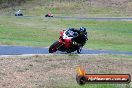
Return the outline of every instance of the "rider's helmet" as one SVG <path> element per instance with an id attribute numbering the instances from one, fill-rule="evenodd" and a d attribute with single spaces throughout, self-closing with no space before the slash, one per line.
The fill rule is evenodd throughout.
<path id="1" fill-rule="evenodd" d="M 80 33 L 85 33 L 86 32 L 86 28 L 84 27 L 80 27 Z"/>

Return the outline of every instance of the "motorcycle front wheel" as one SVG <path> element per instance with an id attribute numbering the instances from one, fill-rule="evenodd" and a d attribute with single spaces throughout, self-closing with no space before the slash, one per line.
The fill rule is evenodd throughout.
<path id="1" fill-rule="evenodd" d="M 60 45 L 59 41 L 57 41 L 53 43 L 49 48 L 49 53 L 53 53 L 57 51 L 57 50 Z"/>

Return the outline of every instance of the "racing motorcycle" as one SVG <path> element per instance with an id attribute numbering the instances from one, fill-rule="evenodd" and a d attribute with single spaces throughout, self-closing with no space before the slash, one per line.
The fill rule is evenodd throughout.
<path id="1" fill-rule="evenodd" d="M 87 40 L 87 37 L 82 44 L 78 44 L 78 42 L 72 40 L 75 38 L 78 40 L 77 36 L 78 38 L 78 33 L 74 32 L 70 31 L 72 30 L 66 29 L 68 30 L 64 30 L 60 32 L 60 36 L 59 40 L 53 43 L 49 48 L 49 53 L 53 53 L 57 51 L 60 51 L 70 53 L 76 51 L 78 52 L 76 53 L 81 53 L 82 48 L 85 44 Z"/>
<path id="2" fill-rule="evenodd" d="M 53 17 L 53 14 L 51 12 L 47 14 L 46 13 L 45 17 Z"/>

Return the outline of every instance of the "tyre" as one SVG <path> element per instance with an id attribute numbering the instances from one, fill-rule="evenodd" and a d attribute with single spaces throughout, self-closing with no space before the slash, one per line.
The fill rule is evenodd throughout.
<path id="1" fill-rule="evenodd" d="M 47 13 L 45 16 L 46 17 L 48 17 Z"/>
<path id="2" fill-rule="evenodd" d="M 87 79 L 83 76 L 76 76 L 77 83 L 80 85 L 84 85 L 87 81 Z"/>
<path id="3" fill-rule="evenodd" d="M 80 46 L 77 50 L 78 55 L 80 52 L 81 54 L 82 48 L 82 46 Z"/>
<path id="4" fill-rule="evenodd" d="M 59 41 L 57 41 L 53 43 L 49 48 L 49 53 L 53 53 L 57 51 L 57 49 L 60 45 Z"/>
<path id="5" fill-rule="evenodd" d="M 20 15 L 23 16 L 23 14 Z"/>

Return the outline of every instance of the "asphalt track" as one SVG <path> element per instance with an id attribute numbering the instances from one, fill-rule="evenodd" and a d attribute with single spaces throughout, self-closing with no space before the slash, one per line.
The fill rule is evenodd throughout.
<path id="1" fill-rule="evenodd" d="M 49 54 L 48 49 L 48 48 L 39 47 L 35 47 L 21 46 L 9 46 L 1 45 L 0 48 L 0 55 L 15 55 L 30 54 Z M 83 49 L 81 53 L 82 54 L 119 54 L 132 55 L 132 52 L 121 52 L 106 50 L 91 50 Z M 54 54 L 67 54 L 64 52 L 59 52 L 59 51 Z M 73 54 L 78 54 L 75 52 L 73 52 Z"/>
<path id="2" fill-rule="evenodd" d="M 132 18 L 130 17 L 89 17 L 91 18 L 85 17 L 74 17 L 62 16 L 58 17 L 60 16 L 56 16 L 52 18 L 66 19 L 71 19 L 84 20 L 91 20 L 104 21 L 132 21 Z"/>
<path id="3" fill-rule="evenodd" d="M 72 20 L 70 19 L 75 20 L 90 20 L 103 21 L 132 21 L 132 18 L 130 17 L 79 17 L 65 16 L 55 16 L 53 17 L 45 17 L 48 18 L 55 19 L 59 19 Z M 16 17 L 25 18 L 34 18 L 39 17 L 37 18 L 42 18 L 42 16 L 18 16 Z"/>

